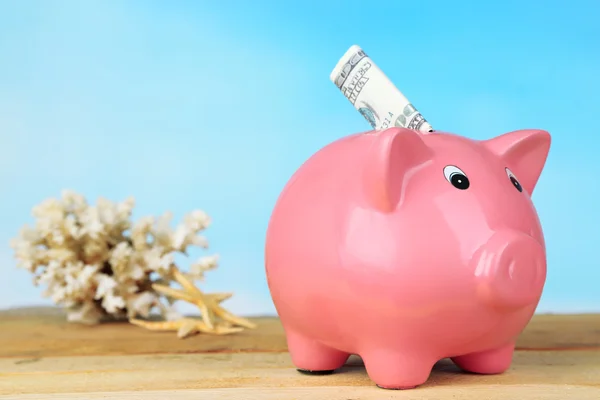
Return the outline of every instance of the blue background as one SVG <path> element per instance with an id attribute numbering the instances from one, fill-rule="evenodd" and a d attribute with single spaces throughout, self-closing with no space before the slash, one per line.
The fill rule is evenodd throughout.
<path id="1" fill-rule="evenodd" d="M 385 1 L 75 1 L 0 1 L 0 307 L 50 303 L 40 297 L 41 289 L 33 287 L 28 272 L 16 269 L 8 243 L 22 224 L 31 222 L 30 208 L 47 197 L 58 197 L 63 188 L 75 189 L 94 202 L 99 195 L 118 201 L 133 194 L 137 201 L 135 217 L 173 212 L 177 220 L 194 208 L 204 209 L 214 220 L 207 233 L 212 250 L 221 254 L 221 267 L 207 275 L 204 290 L 234 290 L 235 296 L 226 303 L 234 312 L 250 315 L 274 313 L 264 276 L 263 249 L 267 221 L 280 190 L 297 167 L 318 148 L 344 135 L 370 128 L 329 80 L 329 73 L 350 44 L 359 44 L 436 128 L 482 139 L 520 128 L 543 128 L 554 136 L 549 160 L 533 196 L 547 237 L 549 270 L 547 284 L 538 312 L 600 311 L 600 211 L 600 137 L 597 126 L 600 86 L 600 1 L 407 2 Z"/>

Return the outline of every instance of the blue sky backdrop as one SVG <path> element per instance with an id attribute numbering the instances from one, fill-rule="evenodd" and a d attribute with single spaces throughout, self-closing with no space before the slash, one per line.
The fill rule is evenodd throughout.
<path id="1" fill-rule="evenodd" d="M 520 128 L 541 128 L 552 132 L 554 145 L 534 197 L 547 238 L 549 273 L 539 312 L 600 311 L 600 202 L 600 133 L 596 120 L 600 106 L 600 1 L 457 1 L 225 1 L 58 1 L 0 0 L 0 272 L 0 308 L 22 305 L 48 304 L 25 271 L 16 269 L 8 242 L 30 218 L 31 207 L 48 197 L 58 196 L 63 188 L 75 189 L 94 202 L 98 195 L 119 201 L 132 194 L 138 199 L 134 218 L 172 211 L 177 219 L 194 208 L 204 209 L 214 220 L 207 234 L 212 250 L 221 254 L 221 266 L 207 275 L 205 290 L 232 290 L 237 294 L 226 303 L 233 311 L 248 315 L 274 313 L 264 274 L 263 253 L 266 225 L 279 192 L 295 169 L 316 150 L 339 137 L 370 128 L 329 80 L 330 71 L 349 46 L 358 43 L 436 128 L 482 139 Z"/>

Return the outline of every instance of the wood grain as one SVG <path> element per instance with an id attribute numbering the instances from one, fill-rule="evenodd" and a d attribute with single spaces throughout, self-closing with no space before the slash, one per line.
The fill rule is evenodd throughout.
<path id="1" fill-rule="evenodd" d="M 386 399 L 427 400 L 459 399 L 470 400 L 587 400 L 598 400 L 599 390 L 593 388 L 570 385 L 561 387 L 558 391 L 556 385 L 514 385 L 487 385 L 463 387 L 459 385 L 449 387 L 442 387 L 427 389 L 415 389 L 410 392 L 396 392 L 382 393 L 380 389 L 368 387 L 331 387 L 265 388 L 242 388 L 162 391 L 123 391 L 116 393 L 99 392 L 87 393 L 83 397 L 80 393 L 39 395 L 24 395 L 16 397 L 0 397 L 5 399 L 16 400 L 94 400 L 98 399 L 141 400 L 262 400 L 378 400 Z"/>
<path id="2" fill-rule="evenodd" d="M 260 328 L 225 337 L 201 335 L 182 340 L 175 337 L 174 333 L 150 332 L 122 322 L 91 327 L 65 323 L 63 314 L 38 311 L 0 313 L 0 399 L 101 399 L 249 399 L 447 399 L 600 399 L 600 315 L 536 315 L 521 336 L 511 369 L 504 374 L 487 376 L 463 373 L 448 360 L 439 361 L 425 386 L 409 391 L 388 391 L 375 387 L 368 377 L 360 358 L 352 357 L 346 366 L 331 376 L 307 376 L 298 373 L 291 363 L 281 325 L 276 318 L 254 318 Z"/>
<path id="3" fill-rule="evenodd" d="M 266 351 L 284 352 L 288 349 L 282 327 L 277 318 L 253 318 L 261 329 L 247 330 L 235 335 L 223 336 L 200 335 L 179 340 L 174 332 L 152 332 L 125 322 L 109 323 L 93 326 L 66 323 L 62 314 L 20 315 L 0 316 L 0 343 L 7 343 L 11 345 L 0 347 L 0 357 L 20 357 L 24 355 L 31 357 L 42 357 L 88 355 L 123 355 L 128 354 L 179 353 L 242 351 Z"/>

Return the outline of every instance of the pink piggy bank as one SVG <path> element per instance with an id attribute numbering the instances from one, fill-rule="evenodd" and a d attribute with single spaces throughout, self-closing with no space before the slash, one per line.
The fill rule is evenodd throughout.
<path id="1" fill-rule="evenodd" d="M 546 278 L 546 252 L 542 228 L 530 197 L 546 162 L 551 140 L 548 132 L 541 130 L 518 130 L 481 142 L 449 133 L 424 134 L 401 127 L 346 136 L 322 148 L 301 166 L 284 188 L 271 215 L 266 240 L 266 274 L 271 295 L 284 328 L 292 361 L 300 372 L 326 373 L 342 367 L 351 353 L 361 356 L 370 379 L 381 388 L 410 389 L 426 382 L 436 361 L 448 357 L 463 370 L 481 374 L 500 374 L 510 367 L 516 340 L 535 312 Z"/>

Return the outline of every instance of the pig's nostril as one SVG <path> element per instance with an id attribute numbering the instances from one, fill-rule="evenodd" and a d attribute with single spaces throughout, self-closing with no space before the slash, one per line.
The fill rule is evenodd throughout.
<path id="1" fill-rule="evenodd" d="M 512 279 L 514 279 L 515 262 L 513 259 L 510 264 L 508 270 L 509 277 Z"/>

